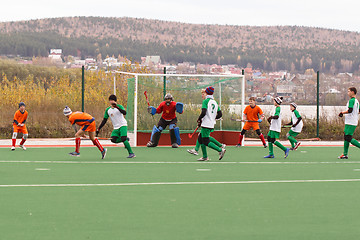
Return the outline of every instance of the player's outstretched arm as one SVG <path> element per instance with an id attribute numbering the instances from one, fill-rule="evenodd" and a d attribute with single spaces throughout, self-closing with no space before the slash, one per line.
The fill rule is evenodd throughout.
<path id="1" fill-rule="evenodd" d="M 300 122 L 302 119 L 302 117 L 300 116 L 295 124 L 292 125 L 292 127 L 296 127 Z"/>
<path id="2" fill-rule="evenodd" d="M 96 131 L 96 135 L 97 137 L 101 129 L 106 123 L 108 119 L 107 118 L 103 118 L 103 119 L 100 125 Z"/>
<path id="3" fill-rule="evenodd" d="M 220 119 L 222 117 L 222 113 L 220 109 L 219 111 L 217 111 L 216 119 Z"/>

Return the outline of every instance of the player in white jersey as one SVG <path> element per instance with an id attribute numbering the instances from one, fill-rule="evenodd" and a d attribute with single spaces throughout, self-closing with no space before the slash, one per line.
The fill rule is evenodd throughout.
<path id="1" fill-rule="evenodd" d="M 111 121 L 113 125 L 113 130 L 111 136 L 111 142 L 116 143 L 116 144 L 122 142 L 123 142 L 125 147 L 130 155 L 126 158 L 134 158 L 135 156 L 130 145 L 129 141 L 127 137 L 127 122 L 125 118 L 126 112 L 125 108 L 121 105 L 116 103 L 117 99 L 118 98 L 114 95 L 110 95 L 109 97 L 109 101 L 110 105 L 106 110 L 104 116 L 104 118 L 96 132 L 97 136 L 98 134 L 101 129 L 106 123 L 109 117 L 110 117 Z"/>
<path id="2" fill-rule="evenodd" d="M 296 140 L 295 137 L 300 133 L 301 133 L 303 127 L 303 123 L 302 118 L 300 114 L 297 109 L 297 104 L 293 102 L 293 103 L 290 104 L 290 109 L 292 113 L 291 120 L 291 122 L 286 125 L 290 126 L 292 126 L 291 127 L 290 131 L 286 135 L 291 144 L 292 148 L 291 146 L 290 150 L 295 150 L 299 147 L 301 143 Z"/>
<path id="3" fill-rule="evenodd" d="M 274 144 L 284 151 L 285 155 L 285 159 L 288 156 L 290 149 L 283 146 L 280 142 L 276 141 L 280 136 L 281 128 L 281 116 L 280 112 L 281 110 L 280 106 L 282 102 L 283 98 L 284 97 L 277 97 L 273 99 L 273 100 L 275 108 L 274 115 L 268 118 L 268 122 L 270 123 L 270 130 L 268 134 L 268 139 L 267 137 L 269 148 L 269 155 L 268 155 L 263 158 L 274 158 L 273 145 Z"/>
<path id="4" fill-rule="evenodd" d="M 350 98 L 346 106 L 348 108 L 347 111 L 344 111 L 339 114 L 339 118 L 345 116 L 344 140 L 344 150 L 342 155 L 337 158 L 341 159 L 348 159 L 348 151 L 350 143 L 359 148 L 360 148 L 360 143 L 352 137 L 358 124 L 359 116 L 359 102 L 356 98 L 357 90 L 355 87 L 350 87 L 348 90 L 348 95 Z"/>
<path id="5" fill-rule="evenodd" d="M 206 147 L 209 147 L 219 152 L 219 161 L 223 158 L 226 151 L 224 148 L 217 146 L 214 142 L 210 141 L 210 134 L 213 130 L 216 123 L 216 119 L 220 119 L 222 117 L 222 113 L 217 103 L 214 99 L 213 94 L 215 89 L 211 86 L 206 88 L 205 93 L 206 93 L 206 97 L 202 104 L 202 110 L 200 115 L 197 121 L 199 126 L 201 126 L 201 132 L 199 135 L 198 140 L 200 144 L 203 153 L 203 157 L 197 160 L 200 161 L 208 161 L 209 159 L 207 155 L 207 151 Z"/>

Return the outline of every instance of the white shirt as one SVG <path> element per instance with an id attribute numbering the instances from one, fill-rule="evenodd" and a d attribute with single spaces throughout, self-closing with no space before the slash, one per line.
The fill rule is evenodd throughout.
<path id="1" fill-rule="evenodd" d="M 292 113 L 292 117 L 291 115 L 292 121 L 293 126 L 298 121 L 298 117 L 300 117 L 300 116 L 299 112 L 295 109 Z M 303 120 L 300 120 L 299 124 L 295 127 L 293 127 L 290 129 L 294 132 L 300 133 L 302 131 L 303 125 Z"/>
<path id="2" fill-rule="evenodd" d="M 203 101 L 202 108 L 206 108 L 207 110 L 206 115 L 202 118 L 202 122 L 201 127 L 209 128 L 213 129 L 215 124 L 216 124 L 216 119 L 217 113 L 220 109 L 217 103 L 214 99 L 212 95 L 208 95 L 206 99 Z"/>
<path id="3" fill-rule="evenodd" d="M 104 118 L 108 119 L 110 116 L 111 122 L 112 120 L 113 127 L 114 129 L 118 129 L 123 126 L 127 126 L 127 122 L 124 116 L 118 109 L 110 107 L 108 107 L 105 112 Z M 123 106 L 118 104 L 117 106 L 121 109 L 125 110 Z"/>
<path id="4" fill-rule="evenodd" d="M 352 107 L 353 109 L 353 111 L 352 112 L 348 114 L 344 114 L 345 118 L 345 124 L 348 125 L 352 125 L 356 126 L 358 125 L 359 115 L 359 103 L 357 99 L 355 98 L 351 98 L 348 102 L 346 106 L 348 107 L 346 108 Z"/>
<path id="5" fill-rule="evenodd" d="M 272 131 L 281 132 L 281 121 L 280 106 L 278 107 L 276 107 L 273 115 L 271 116 L 279 116 L 279 118 L 277 119 L 272 119 L 270 125 L 270 130 Z"/>

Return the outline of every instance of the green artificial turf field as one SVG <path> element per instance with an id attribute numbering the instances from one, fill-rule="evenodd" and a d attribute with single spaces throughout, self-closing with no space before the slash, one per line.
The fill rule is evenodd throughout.
<path id="1" fill-rule="evenodd" d="M 18 150 L 12 152 L 8 149 L 0 149 L 0 224 L 1 228 L 0 239 L 10 240 L 105 239 L 153 240 L 224 239 L 268 240 L 321 239 L 327 240 L 336 239 L 359 239 L 360 231 L 359 206 L 360 192 L 360 156 L 355 148 L 350 149 L 350 159 L 346 162 L 336 159 L 343 149 L 339 147 L 301 147 L 284 160 L 283 155 L 276 147 L 275 152 L 277 158 L 268 160 L 262 157 L 268 153 L 267 149 L 259 147 L 229 148 L 222 162 L 217 160 L 218 154 L 208 149 L 212 162 L 195 162 L 198 157 L 187 153 L 185 148 L 174 149 L 161 147 L 157 148 L 134 148 L 137 158 L 128 160 L 124 148 L 109 148 L 107 158 L 102 161 L 96 147 L 87 148 L 83 147 L 79 158 L 66 155 L 74 148 L 30 148 L 26 151 Z M 330 180 L 315 182 L 302 180 Z"/>

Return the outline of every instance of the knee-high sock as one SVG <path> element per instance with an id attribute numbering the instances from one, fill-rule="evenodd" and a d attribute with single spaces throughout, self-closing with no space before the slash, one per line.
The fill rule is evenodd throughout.
<path id="1" fill-rule="evenodd" d="M 103 150 L 104 150 L 102 146 L 98 140 L 97 137 L 93 142 L 94 145 L 97 146 L 101 153 Z"/>
<path id="2" fill-rule="evenodd" d="M 273 148 L 273 143 L 269 142 L 269 155 L 274 155 Z"/>
<path id="3" fill-rule="evenodd" d="M 195 151 L 197 151 L 198 152 L 200 148 L 200 144 L 198 140 L 196 142 Z"/>
<path id="4" fill-rule="evenodd" d="M 240 134 L 239 137 L 238 145 L 239 143 L 241 146 L 244 135 Z"/>
<path id="5" fill-rule="evenodd" d="M 16 143 L 16 138 L 12 138 L 12 146 L 15 147 Z"/>
<path id="6" fill-rule="evenodd" d="M 214 143 L 212 142 L 211 141 L 208 145 L 208 147 L 210 147 L 212 149 L 216 150 L 217 152 L 221 152 L 222 150 L 222 148 L 221 148 Z"/>
<path id="7" fill-rule="evenodd" d="M 262 133 L 259 135 L 259 137 L 261 140 L 264 146 L 266 144 L 265 139 Z"/>
<path id="8" fill-rule="evenodd" d="M 209 141 L 215 144 L 219 147 L 220 147 L 223 145 L 214 138 L 212 137 L 208 138 L 211 140 Z"/>
<path id="9" fill-rule="evenodd" d="M 296 143 L 297 143 L 297 141 L 294 137 L 290 136 L 288 138 L 289 142 L 290 141 L 292 148 L 294 148 Z"/>
<path id="10" fill-rule="evenodd" d="M 283 146 L 280 142 L 276 141 L 275 142 L 274 144 L 278 147 L 284 151 L 286 151 L 287 148 Z"/>
<path id="11" fill-rule="evenodd" d="M 343 153 L 346 157 L 348 155 L 348 151 L 350 143 L 348 141 L 344 141 L 344 149 Z"/>
<path id="12" fill-rule="evenodd" d="M 21 143 L 20 141 L 20 145 L 24 145 L 24 144 L 26 140 L 27 139 L 22 138 Z"/>
<path id="13" fill-rule="evenodd" d="M 359 148 L 360 148 L 360 144 L 357 140 L 353 138 L 350 143 Z"/>
<path id="14" fill-rule="evenodd" d="M 202 144 L 201 143 L 201 148 L 203 153 L 203 157 L 206 158 L 207 158 L 207 152 L 206 145 Z"/>
<path id="15" fill-rule="evenodd" d="M 76 138 L 75 141 L 76 146 L 75 151 L 75 152 L 79 153 L 81 140 L 80 138 Z"/>
<path id="16" fill-rule="evenodd" d="M 125 142 L 124 140 L 124 145 L 130 155 L 131 154 L 133 153 L 132 149 L 128 140 L 126 140 Z"/>

